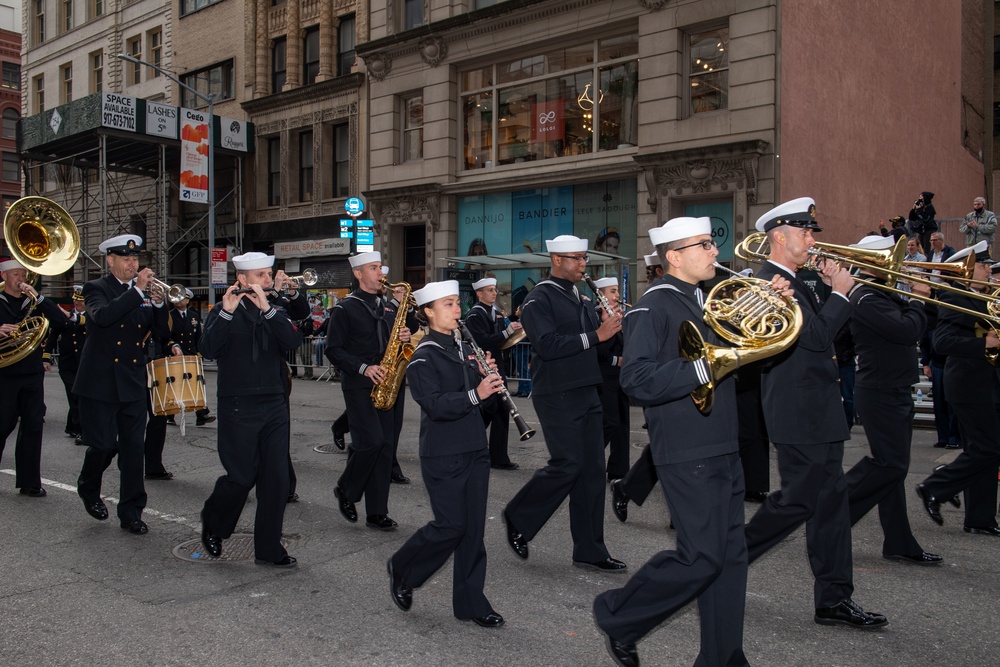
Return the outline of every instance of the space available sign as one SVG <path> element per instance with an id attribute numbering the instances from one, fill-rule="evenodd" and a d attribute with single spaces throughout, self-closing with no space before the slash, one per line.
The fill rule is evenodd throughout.
<path id="1" fill-rule="evenodd" d="M 180 199 L 185 202 L 208 203 L 208 185 L 209 117 L 207 113 L 181 107 L 181 160 L 179 182 L 180 180 Z"/>
<path id="2" fill-rule="evenodd" d="M 276 242 L 274 246 L 275 257 L 279 259 L 301 257 L 336 255 L 346 255 L 350 253 L 350 239 L 328 238 L 316 240 L 303 240 L 280 242 Z"/>
<path id="3" fill-rule="evenodd" d="M 101 125 L 105 127 L 133 132 L 137 132 L 137 98 L 106 92 L 102 96 Z"/>
<path id="4" fill-rule="evenodd" d="M 247 152 L 248 148 L 248 134 L 247 129 L 248 123 L 244 121 L 220 116 L 220 141 L 217 145 L 225 149 Z"/>
<path id="5" fill-rule="evenodd" d="M 174 106 L 161 104 L 150 101 L 146 101 L 146 126 L 145 130 L 146 134 L 156 136 L 173 139 L 177 139 L 178 135 L 178 107 Z"/>

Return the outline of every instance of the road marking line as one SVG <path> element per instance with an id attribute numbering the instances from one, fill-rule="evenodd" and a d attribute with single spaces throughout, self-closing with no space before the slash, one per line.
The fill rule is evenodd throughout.
<path id="1" fill-rule="evenodd" d="M 185 517 L 161 512 L 147 508 L 143 509 L 144 514 L 166 521 L 189 527 L 198 532 L 202 531 L 200 522 L 193 522 Z M 41 481 L 43 485 L 48 486 L 75 493 L 77 492 L 77 487 L 53 480 L 42 478 Z M 117 498 L 108 496 L 101 496 L 104 501 L 114 504 L 118 504 L 119 500 Z M 5 469 L 0 469 L 0 473 L 8 474 L 13 476 L 17 473 L 13 470 Z"/>

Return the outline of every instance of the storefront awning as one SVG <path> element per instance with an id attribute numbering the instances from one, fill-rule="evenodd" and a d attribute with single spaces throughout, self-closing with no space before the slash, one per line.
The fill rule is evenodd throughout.
<path id="1" fill-rule="evenodd" d="M 546 252 L 493 255 L 482 255 L 445 257 L 448 262 L 462 263 L 468 267 L 474 266 L 483 269 L 496 270 L 511 270 L 541 268 L 546 268 L 550 266 L 550 255 Z M 631 258 L 593 250 L 588 250 L 588 265 L 609 265 L 634 262 Z"/>

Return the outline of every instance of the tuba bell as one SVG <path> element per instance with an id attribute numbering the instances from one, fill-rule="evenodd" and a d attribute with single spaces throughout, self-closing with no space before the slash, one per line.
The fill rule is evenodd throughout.
<path id="1" fill-rule="evenodd" d="M 78 230 L 70 214 L 54 201 L 39 196 L 28 196 L 15 201 L 9 208 L 4 219 L 4 233 L 11 255 L 32 274 L 51 276 L 62 274 L 74 265 L 80 250 L 80 242 Z M 6 338 L 0 339 L 0 368 L 9 366 L 26 358 L 40 346 L 48 332 L 49 320 L 43 316 L 36 315 L 27 317 Z M 38 299 L 29 295 L 30 302 L 28 312 L 33 311 Z M 0 291 L 5 284 L 0 282 Z"/>

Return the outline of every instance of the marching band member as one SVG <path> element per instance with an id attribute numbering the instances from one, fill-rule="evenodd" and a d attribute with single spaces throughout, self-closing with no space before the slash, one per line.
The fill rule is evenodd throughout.
<path id="1" fill-rule="evenodd" d="M 407 379 L 404 377 L 399 389 L 396 400 L 393 406 L 394 416 L 394 423 L 392 453 L 392 461 L 390 481 L 397 484 L 410 484 L 410 479 L 403 474 L 397 457 L 399 441 L 403 424 Z M 392 296 L 389 303 L 393 310 L 391 315 L 387 312 L 391 322 L 395 320 L 400 307 L 407 307 L 406 326 L 409 331 L 415 332 L 419 326 L 412 305 L 408 304 L 401 306 L 401 302 L 405 294 L 405 289 L 401 284 L 392 289 Z M 384 276 L 388 276 L 389 268 L 383 264 L 382 268 Z"/>
<path id="2" fill-rule="evenodd" d="M 814 201 L 806 196 L 784 203 L 762 215 L 755 224 L 758 231 L 766 232 L 771 248 L 769 259 L 758 273 L 757 278 L 786 277 L 802 310 L 803 324 L 798 338 L 791 348 L 769 362 L 762 374 L 761 389 L 766 426 L 777 453 L 782 489 L 770 494 L 746 526 L 746 540 L 751 564 L 805 522 L 808 558 L 816 580 L 814 589 L 815 623 L 839 624 L 866 629 L 885 626 L 886 616 L 865 611 L 851 599 L 853 588 L 850 518 L 846 485 L 843 479 L 843 443 L 849 436 L 838 385 L 839 373 L 833 348 L 833 338 L 850 317 L 851 307 L 846 295 L 854 285 L 848 271 L 831 262 L 825 262 L 821 271 L 824 282 L 829 281 L 832 293 L 821 308 L 813 291 L 796 276 L 796 268 L 808 262 L 808 250 L 814 245 L 813 232 L 822 231 L 816 222 Z"/>
<path id="3" fill-rule="evenodd" d="M 605 635 L 608 652 L 618 665 L 639 667 L 636 642 L 693 600 L 697 599 L 701 625 L 701 651 L 694 664 L 719 667 L 749 664 L 743 652 L 743 627 L 747 572 L 747 553 L 743 533 L 743 473 L 738 451 L 734 378 L 729 375 L 716 384 L 714 406 L 709 414 L 701 414 L 689 394 L 707 381 L 710 372 L 705 358 L 689 361 L 679 355 L 677 340 L 681 322 L 692 321 L 708 343 L 721 344 L 721 340 L 703 320 L 703 295 L 697 283 L 715 277 L 714 261 L 719 252 L 712 239 L 710 218 L 680 217 L 648 232 L 667 268 L 666 275 L 655 283 L 625 317 L 624 334 L 628 355 L 621 371 L 621 388 L 646 409 L 653 462 L 677 530 L 677 549 L 659 552 L 622 587 L 600 594 L 594 602 L 594 617 L 600 631 Z"/>
<path id="4" fill-rule="evenodd" d="M 105 240 L 99 247 L 104 254 L 111 274 L 85 284 L 82 290 L 86 305 L 88 331 L 74 391 L 78 395 L 84 441 L 88 446 L 78 481 L 78 492 L 89 515 L 99 520 L 108 519 L 108 509 L 100 497 L 103 474 L 117 453 L 120 472 L 120 488 L 117 514 L 123 529 L 138 535 L 148 533 L 148 527 L 140 518 L 147 499 L 143 481 L 144 433 L 147 411 L 147 390 L 146 359 L 141 345 L 147 333 L 164 338 L 168 336 L 167 314 L 161 290 L 152 289 L 154 274 L 148 267 L 138 271 L 138 257 L 143 240 L 138 236 L 127 234 Z"/>
<path id="5" fill-rule="evenodd" d="M 508 544 L 519 558 L 528 559 L 528 544 L 569 495 L 570 524 L 574 545 L 572 558 L 575 566 L 610 572 L 624 572 L 626 564 L 610 556 L 604 541 L 604 460 L 601 432 L 601 406 L 597 388 L 601 383 L 596 350 L 597 344 L 610 338 L 621 329 L 621 316 L 617 315 L 600 324 L 589 302 L 582 300 L 575 284 L 584 277 L 587 259 L 587 241 L 569 234 L 545 241 L 551 258 L 550 278 L 538 283 L 522 304 L 521 322 L 531 342 L 535 355 L 531 368 L 533 388 L 532 399 L 542 427 L 550 459 L 514 497 L 503 511 Z"/>
<path id="6" fill-rule="evenodd" d="M 504 317 L 496 306 L 498 293 L 496 278 L 484 278 L 472 284 L 478 301 L 468 312 L 465 322 L 477 345 L 490 354 L 497 363 L 500 375 L 506 383 L 506 370 L 502 362 L 503 356 L 501 346 L 513 332 L 521 328 L 520 324 L 512 323 L 509 328 L 504 324 Z M 516 470 L 519 466 L 510 460 L 508 451 L 509 417 L 506 407 L 499 401 L 495 401 L 482 411 L 486 427 L 490 430 L 489 440 L 490 462 L 491 468 L 503 470 Z"/>
<path id="7" fill-rule="evenodd" d="M 40 345 L 23 359 L 0 369 L 0 458 L 8 437 L 21 420 L 15 447 L 15 487 L 19 488 L 19 494 L 31 497 L 43 497 L 47 494 L 41 483 L 41 454 L 44 414 L 44 374 L 50 367 L 48 355 Z M 25 282 L 27 271 L 17 260 L 9 259 L 0 263 L 0 269 L 4 283 L 0 298 L 0 339 L 7 340 L 26 317 L 40 315 L 48 319 L 54 332 L 58 332 L 67 322 L 66 314 L 52 301 L 38 294 L 32 286 Z M 30 296 L 36 297 L 35 307 L 29 312 Z"/>
<path id="8" fill-rule="evenodd" d="M 190 289 L 185 289 L 185 298 L 173 305 L 173 309 L 169 314 L 169 324 L 172 338 L 181 349 L 183 355 L 198 355 L 198 345 L 202 332 L 202 321 L 197 309 L 189 309 L 190 301 L 194 294 Z M 215 421 L 215 417 L 209 415 L 210 411 L 207 407 L 196 411 L 196 426 L 202 426 Z M 172 415 L 167 421 L 173 422 Z"/>
<path id="9" fill-rule="evenodd" d="M 75 438 L 75 445 L 83 446 L 82 429 L 80 423 L 78 397 L 72 390 L 76 378 L 81 354 L 86 338 L 86 323 L 85 304 L 82 293 L 83 285 L 74 285 L 72 300 L 73 309 L 66 324 L 60 331 L 50 334 L 45 351 L 50 355 L 58 349 L 58 371 L 65 388 L 69 408 L 65 431 L 68 436 Z"/>
<path id="10" fill-rule="evenodd" d="M 486 374 L 478 367 L 475 354 L 456 336 L 461 310 L 458 281 L 431 282 L 413 294 L 420 314 L 429 323 L 430 331 L 414 352 L 407 370 L 413 398 L 421 407 L 419 447 L 422 473 L 435 519 L 415 533 L 387 562 L 391 597 L 400 610 L 408 611 L 412 604 L 412 589 L 420 587 L 454 555 L 453 614 L 461 620 L 471 620 L 482 627 L 493 628 L 503 625 L 505 619 L 494 611 L 484 593 L 487 560 L 484 536 L 490 468 L 488 448 L 481 413 L 504 385 L 500 374 Z"/>
<path id="11" fill-rule="evenodd" d="M 154 411 L 151 392 L 147 392 L 147 411 L 148 417 L 145 430 L 144 445 L 145 479 L 150 480 L 167 481 L 173 479 L 173 474 L 165 469 L 162 459 L 162 453 L 164 449 L 168 419 L 173 418 L 165 415 L 157 415 Z M 181 356 L 183 352 L 180 345 L 172 340 L 165 341 L 151 335 L 146 341 L 144 347 L 147 363 L 169 356 Z"/>
<path id="12" fill-rule="evenodd" d="M 284 513 L 289 491 L 289 410 L 287 398 L 285 353 L 302 345 L 302 335 L 293 325 L 285 309 L 268 302 L 274 257 L 258 252 L 250 252 L 233 258 L 238 281 L 227 289 L 221 305 L 210 312 L 199 345 L 200 353 L 218 362 L 218 453 L 226 474 L 220 477 L 202 512 L 202 542 L 207 552 L 217 558 L 222 552 L 222 543 L 235 529 L 251 489 L 256 486 L 257 505 L 254 534 L 255 563 L 262 565 L 286 568 L 296 566 L 296 559 L 288 554 L 280 540 Z M 237 289 L 249 289 L 253 292 L 236 294 Z"/>
<path id="13" fill-rule="evenodd" d="M 624 339 L 622 332 L 618 332 L 611 338 L 598 344 L 597 349 L 598 359 L 603 381 L 599 392 L 603 410 L 603 439 L 605 448 L 610 448 L 606 469 L 607 479 L 611 481 L 623 478 L 629 470 L 630 425 L 629 412 L 629 402 L 619 384 L 619 377 L 623 359 Z M 617 277 L 605 277 L 595 281 L 595 285 L 615 309 L 621 301 Z M 595 308 L 598 318 L 603 321 L 610 317 L 598 303 Z"/>
<path id="14" fill-rule="evenodd" d="M 855 402 L 871 452 L 845 474 L 851 524 L 855 524 L 876 505 L 884 537 L 882 552 L 884 559 L 922 565 L 938 565 L 943 557 L 923 551 L 913 534 L 907 517 L 904 482 L 909 469 L 914 409 L 911 388 L 918 380 L 918 368 L 914 364 L 914 350 L 925 329 L 927 321 L 922 300 L 915 298 L 906 301 L 894 293 L 872 286 L 860 285 L 849 295 L 853 308 L 850 326 L 858 361 Z M 891 249 L 894 245 L 893 238 L 873 235 L 863 238 L 851 247 L 874 250 Z M 860 277 L 875 284 L 892 287 L 896 281 L 888 274 L 865 267 L 860 269 Z M 912 293 L 919 297 L 930 298 L 930 288 L 925 284 L 914 282 L 909 285 Z"/>
<path id="15" fill-rule="evenodd" d="M 366 505 L 366 526 L 383 531 L 392 531 L 399 525 L 388 516 L 388 499 L 391 473 L 392 441 L 395 431 L 395 410 L 376 410 L 371 398 L 372 388 L 386 378 L 390 369 L 380 365 L 393 327 L 395 312 L 379 294 L 382 287 L 381 254 L 376 251 L 359 254 L 348 258 L 359 287 L 332 308 L 325 354 L 342 372 L 341 384 L 350 418 L 352 441 L 346 466 L 334 490 L 340 513 L 350 522 L 355 523 L 358 517 L 355 504 L 364 496 Z M 400 341 L 409 341 L 409 330 L 404 327 L 400 332 Z"/>

